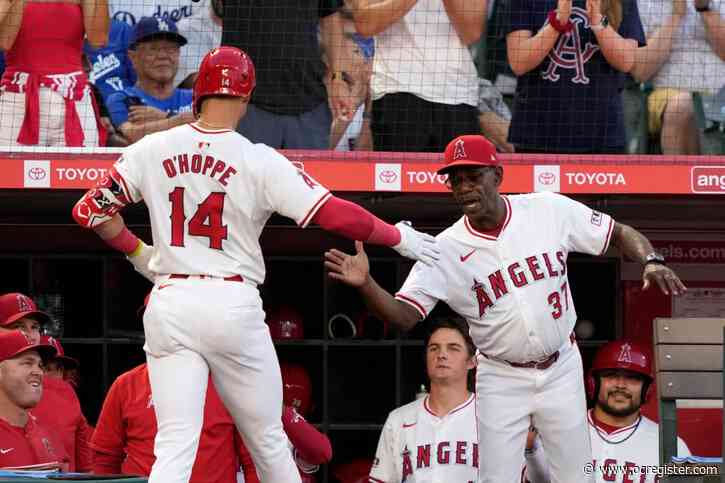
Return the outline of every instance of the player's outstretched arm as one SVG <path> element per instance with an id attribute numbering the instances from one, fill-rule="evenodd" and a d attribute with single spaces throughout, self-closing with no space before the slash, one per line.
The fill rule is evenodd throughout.
<path id="1" fill-rule="evenodd" d="M 405 303 L 395 299 L 392 295 L 380 286 L 369 273 L 369 260 L 363 248 L 363 242 L 355 241 L 356 255 L 350 255 L 339 250 L 333 249 L 325 253 L 325 266 L 328 270 L 328 276 L 358 289 L 371 313 L 380 319 L 388 321 L 398 329 L 404 331 L 412 329 L 422 318 L 416 309 Z"/>
<path id="2" fill-rule="evenodd" d="M 663 264 L 655 263 L 646 264 L 646 256 L 654 252 L 652 244 L 645 236 L 630 226 L 619 223 L 615 223 L 612 236 L 612 242 L 620 251 L 625 256 L 644 265 L 643 275 L 642 276 L 643 284 L 642 289 L 646 291 L 652 284 L 656 283 L 664 294 L 680 295 L 686 291 L 686 287 L 674 271 L 669 267 Z"/>
<path id="3" fill-rule="evenodd" d="M 393 226 L 381 220 L 365 209 L 354 203 L 343 200 L 331 195 L 313 217 L 313 221 L 318 224 L 324 229 L 352 240 L 361 240 L 367 243 L 387 246 L 392 248 L 405 257 L 430 265 L 439 259 L 439 251 L 435 237 L 415 230 L 406 222 L 400 222 Z"/>

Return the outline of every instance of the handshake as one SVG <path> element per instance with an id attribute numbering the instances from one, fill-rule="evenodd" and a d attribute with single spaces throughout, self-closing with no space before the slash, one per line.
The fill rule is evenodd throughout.
<path id="1" fill-rule="evenodd" d="M 402 221 L 395 225 L 398 229 L 400 233 L 400 242 L 392 248 L 403 256 L 423 263 L 427 265 L 432 265 L 439 259 L 440 251 L 438 247 L 436 238 L 426 233 L 419 232 L 412 228 L 410 222 Z M 127 260 L 134 266 L 135 270 L 152 283 L 155 283 L 156 273 L 149 268 L 149 264 L 154 252 L 153 246 L 146 245 L 143 241 L 139 240 L 140 245 L 134 253 L 126 256 Z"/>

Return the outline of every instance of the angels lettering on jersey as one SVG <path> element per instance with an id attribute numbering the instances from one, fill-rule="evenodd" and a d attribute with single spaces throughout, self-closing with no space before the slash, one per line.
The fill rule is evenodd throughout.
<path id="1" fill-rule="evenodd" d="M 561 69 L 574 71 L 570 82 L 581 84 L 589 84 L 590 80 L 586 73 L 586 65 L 592 57 L 601 48 L 593 42 L 594 38 L 586 11 L 579 7 L 573 7 L 571 11 L 570 20 L 573 25 L 571 31 L 560 35 L 554 47 L 548 55 L 549 64 L 546 70 L 542 72 L 542 78 L 552 82 L 558 82 L 561 77 L 560 73 Z"/>
<path id="2" fill-rule="evenodd" d="M 442 441 L 435 444 L 428 443 L 416 446 L 412 451 L 406 446 L 401 454 L 402 462 L 402 478 L 401 483 L 406 481 L 415 471 L 429 469 L 432 464 L 438 467 L 450 465 L 469 466 L 477 469 L 479 465 L 479 461 L 478 444 L 467 441 Z"/>
<path id="3" fill-rule="evenodd" d="M 566 255 L 562 250 L 555 253 L 543 253 L 527 257 L 523 260 L 517 261 L 509 265 L 504 270 L 500 269 L 481 278 L 474 277 L 471 290 L 474 294 L 478 308 L 478 316 L 483 317 L 487 309 L 493 306 L 498 299 L 508 294 L 512 286 L 518 288 L 524 287 L 529 284 L 545 278 L 563 277 L 566 273 Z M 561 290 L 567 298 L 564 299 L 568 309 L 568 296 L 565 285 Z M 560 306 L 553 315 L 556 320 L 561 315 Z M 463 263 L 470 254 L 460 257 Z M 550 300 L 552 304 L 561 301 Z M 508 278 L 504 275 L 508 273 Z"/>

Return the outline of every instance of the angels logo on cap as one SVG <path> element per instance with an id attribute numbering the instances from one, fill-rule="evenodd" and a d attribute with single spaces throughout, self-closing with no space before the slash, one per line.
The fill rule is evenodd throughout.
<path id="1" fill-rule="evenodd" d="M 631 352 L 631 345 L 627 343 L 626 343 L 622 345 L 619 355 L 617 359 L 618 362 L 632 363 Z"/>
<path id="2" fill-rule="evenodd" d="M 20 331 L 20 332 L 25 339 L 27 343 L 27 345 L 34 345 L 34 343 L 33 341 L 28 334 L 24 331 Z"/>
<path id="3" fill-rule="evenodd" d="M 443 154 L 444 162 L 444 166 L 437 170 L 437 174 L 446 174 L 452 169 L 458 167 L 469 167 L 476 168 L 488 166 L 498 166 L 499 162 L 496 152 L 495 145 L 483 136 L 479 135 L 464 135 L 456 138 L 448 144 Z"/>
<path id="4" fill-rule="evenodd" d="M 18 312 L 30 312 L 35 310 L 34 304 L 30 300 L 27 296 L 17 293 L 16 298 L 18 306 Z"/>
<path id="5" fill-rule="evenodd" d="M 455 141 L 455 144 L 453 158 L 455 160 L 464 159 L 468 158 L 467 157 L 464 146 L 464 140 L 460 138 L 459 139 Z"/>

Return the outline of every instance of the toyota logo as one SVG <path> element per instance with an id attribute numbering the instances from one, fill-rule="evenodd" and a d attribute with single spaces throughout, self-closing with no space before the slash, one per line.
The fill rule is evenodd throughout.
<path id="1" fill-rule="evenodd" d="M 381 182 L 388 184 L 394 183 L 397 179 L 397 175 L 395 171 L 391 170 L 384 170 L 379 173 L 379 178 Z"/>
<path id="2" fill-rule="evenodd" d="M 47 174 L 45 169 L 44 169 L 40 167 L 33 167 L 28 170 L 28 177 L 33 180 L 41 180 L 45 178 Z"/>
<path id="3" fill-rule="evenodd" d="M 556 174 L 549 172 L 543 172 L 539 174 L 538 178 L 539 182 L 543 185 L 551 185 L 555 182 L 556 178 Z"/>

